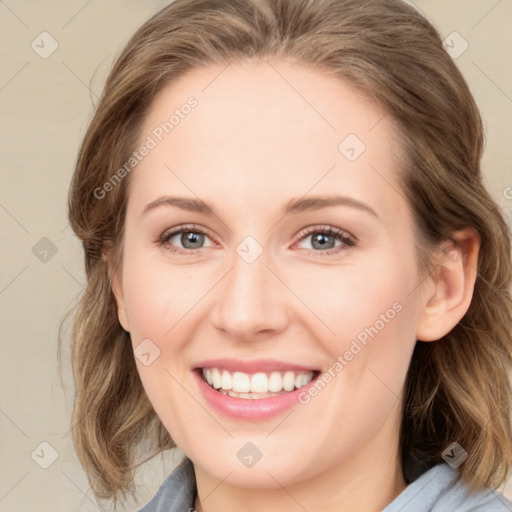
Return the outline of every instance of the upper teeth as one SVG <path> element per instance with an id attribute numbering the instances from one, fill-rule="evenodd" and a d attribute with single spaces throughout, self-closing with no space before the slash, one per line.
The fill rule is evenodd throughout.
<path id="1" fill-rule="evenodd" d="M 226 370 L 214 368 L 206 368 L 202 370 L 204 379 L 212 386 L 216 389 L 230 390 L 237 393 L 245 393 L 250 392 L 261 393 L 287 391 L 291 391 L 295 388 L 299 388 L 309 383 L 313 378 L 314 373 L 310 371 L 302 372 L 294 372 L 294 371 L 263 373 L 248 374 L 241 372 L 236 372 L 232 373 Z"/>

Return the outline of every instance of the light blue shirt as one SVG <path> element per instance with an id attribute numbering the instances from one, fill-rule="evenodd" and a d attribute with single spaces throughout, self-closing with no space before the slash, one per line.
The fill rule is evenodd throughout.
<path id="1" fill-rule="evenodd" d="M 461 480 L 455 484 L 458 471 L 445 463 L 437 465 L 426 471 L 408 485 L 400 495 L 381 511 L 384 512 L 512 512 L 512 504 L 499 492 L 490 490 L 470 493 L 465 483 Z M 139 512 L 193 512 L 196 495 L 196 482 L 192 462 L 186 456 L 181 464 L 169 475 L 150 502 L 143 507 Z"/>

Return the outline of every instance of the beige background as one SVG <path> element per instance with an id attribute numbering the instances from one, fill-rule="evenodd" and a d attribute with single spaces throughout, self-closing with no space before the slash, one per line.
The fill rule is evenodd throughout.
<path id="1" fill-rule="evenodd" d="M 155 1 L 30 1 L 0 0 L 0 56 L 1 162 L 0 217 L 1 235 L 0 300 L 1 328 L 0 379 L 0 511 L 18 512 L 37 511 L 100 511 L 72 449 L 70 417 L 73 390 L 68 365 L 63 368 L 64 382 L 60 380 L 56 354 L 58 326 L 65 313 L 83 290 L 82 250 L 67 224 L 65 199 L 78 147 L 112 60 L 135 29 L 167 2 Z M 487 135 L 484 165 L 488 186 L 512 225 L 512 128 L 512 59 L 512 0 L 418 0 L 414 3 L 437 27 L 444 38 L 456 30 L 469 45 L 456 61 L 469 83 L 485 120 Z M 150 497 L 179 458 L 180 453 L 158 458 L 141 472 L 140 501 L 144 502 Z M 50 36 L 39 36 L 47 31 L 59 46 L 54 53 L 43 59 L 31 46 L 32 41 L 40 54 L 51 49 Z M 462 40 L 451 37 L 457 50 L 463 49 Z M 511 480 L 504 492 L 512 499 Z M 52 462 L 52 456 L 57 458 L 46 470 L 39 466 Z M 124 510 L 138 510 L 132 502 Z"/>

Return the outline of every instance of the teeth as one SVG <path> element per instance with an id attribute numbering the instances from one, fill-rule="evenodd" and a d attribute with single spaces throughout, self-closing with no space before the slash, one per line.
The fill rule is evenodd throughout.
<path id="1" fill-rule="evenodd" d="M 304 372 L 295 372 L 293 371 L 265 373 L 261 372 L 249 375 L 243 372 L 236 372 L 232 373 L 228 371 L 215 368 L 202 369 L 203 378 L 212 387 L 226 394 L 240 398 L 263 398 L 270 394 L 282 392 L 289 392 L 302 387 L 309 383 L 313 378 L 314 373 L 310 371 Z"/>
<path id="2" fill-rule="evenodd" d="M 251 382 L 251 392 L 261 393 L 268 392 L 268 381 L 266 373 L 257 373 L 252 375 Z"/>
<path id="3" fill-rule="evenodd" d="M 232 390 L 233 390 L 239 393 L 243 392 L 247 392 L 251 391 L 251 385 L 249 376 L 247 374 L 240 372 L 235 372 L 233 376 L 232 383 Z"/>
<path id="4" fill-rule="evenodd" d="M 221 388 L 224 390 L 228 390 L 232 389 L 233 381 L 231 374 L 226 370 L 225 369 L 222 373 L 221 382 Z"/>
<path id="5" fill-rule="evenodd" d="M 215 389 L 219 389 L 221 386 L 221 377 L 220 373 L 218 369 L 215 368 L 211 370 L 210 369 L 213 386 Z M 203 371 L 203 377 L 204 375 L 204 369 Z"/>
<path id="6" fill-rule="evenodd" d="M 291 391 L 294 389 L 295 385 L 295 376 L 294 372 L 289 371 L 284 374 L 284 377 L 282 381 L 283 383 L 283 388 L 287 391 Z"/>
<path id="7" fill-rule="evenodd" d="M 278 392 L 282 390 L 283 388 L 282 378 L 280 373 L 276 372 L 272 372 L 268 381 L 268 391 L 274 392 Z"/>

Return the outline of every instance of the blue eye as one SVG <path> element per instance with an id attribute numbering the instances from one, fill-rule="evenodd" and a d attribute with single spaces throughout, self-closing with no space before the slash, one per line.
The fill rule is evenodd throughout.
<path id="1" fill-rule="evenodd" d="M 309 250 L 310 253 L 325 255 L 330 255 L 344 250 L 355 245 L 355 241 L 349 234 L 342 230 L 326 225 L 328 226 L 314 226 L 307 228 L 301 234 L 299 242 L 310 237 L 313 249 Z M 189 225 L 176 228 L 166 233 L 159 238 L 158 242 L 160 246 L 165 246 L 171 252 L 181 254 L 190 254 L 205 247 L 205 240 L 211 240 L 204 230 L 195 225 Z M 177 247 L 177 243 L 181 244 L 181 247 Z M 213 243 L 208 246 L 214 245 Z"/>
<path id="2" fill-rule="evenodd" d="M 317 250 L 310 250 L 309 253 L 318 253 L 322 255 L 329 255 L 337 253 L 355 245 L 354 239 L 347 233 L 337 228 L 330 226 L 314 226 L 308 228 L 302 233 L 299 241 L 311 238 L 311 242 L 313 249 L 319 249 Z M 336 241 L 341 242 L 336 246 Z"/>
<path id="3" fill-rule="evenodd" d="M 189 226 L 182 226 L 163 235 L 159 240 L 159 244 L 169 246 L 169 251 L 184 254 L 189 254 L 195 249 L 201 249 L 203 243 L 204 245 L 205 238 L 209 238 L 207 234 L 197 226 L 191 225 Z M 176 248 L 175 244 L 170 242 L 174 238 L 179 236 L 178 241 L 182 244 L 183 248 Z"/>

